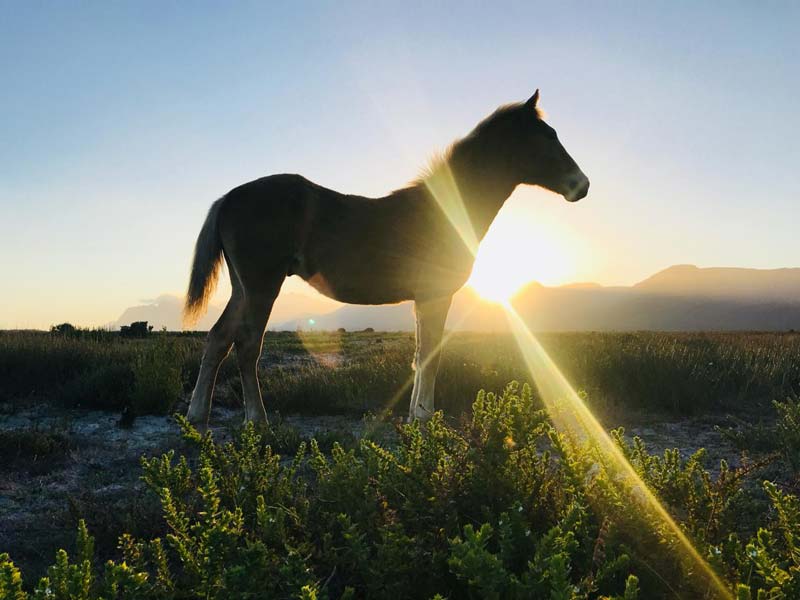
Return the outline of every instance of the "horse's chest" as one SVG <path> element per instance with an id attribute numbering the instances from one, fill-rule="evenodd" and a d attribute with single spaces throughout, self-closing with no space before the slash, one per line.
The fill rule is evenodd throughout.
<path id="1" fill-rule="evenodd" d="M 298 251 L 293 256 L 288 269 L 287 273 L 289 276 L 293 275 L 297 275 L 306 281 L 314 274 L 314 270 L 309 266 L 307 258 L 304 252 Z"/>

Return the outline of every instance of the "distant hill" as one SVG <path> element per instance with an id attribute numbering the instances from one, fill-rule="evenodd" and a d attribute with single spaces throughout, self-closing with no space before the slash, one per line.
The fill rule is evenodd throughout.
<path id="1" fill-rule="evenodd" d="M 800 268 L 766 270 L 731 268 L 700 268 L 690 265 L 678 265 L 666 269 L 632 286 L 606 287 L 591 283 L 580 283 L 551 288 L 531 282 L 512 301 L 517 311 L 533 330 L 544 331 L 596 330 L 640 330 L 644 329 L 677 331 L 706 330 L 800 330 Z M 379 330 L 414 330 L 413 303 L 403 303 L 389 306 L 346 306 L 324 315 L 313 316 L 314 324 L 296 319 L 281 322 L 272 318 L 270 329 L 308 329 L 331 330 L 343 327 L 348 330 L 359 330 L 369 327 Z M 496 331 L 508 328 L 503 309 L 480 299 L 471 288 L 464 288 L 455 296 L 447 325 L 449 329 Z"/>
<path id="2" fill-rule="evenodd" d="M 632 286 L 606 287 L 591 283 L 576 283 L 548 288 L 532 281 L 512 300 L 516 310 L 534 331 L 621 330 L 800 330 L 800 268 L 762 270 L 737 268 L 701 268 L 691 265 L 677 265 L 668 268 Z M 414 331 L 413 304 L 409 302 L 382 306 L 342 305 L 323 297 L 297 293 L 287 293 L 278 297 L 268 327 L 273 330 L 335 330 L 342 327 L 351 332 L 369 328 L 387 331 Z M 503 308 L 482 299 L 468 286 L 456 294 L 447 321 L 448 329 L 480 331 L 501 331 L 507 329 L 507 320 Z M 127 325 L 134 321 L 147 321 L 157 329 L 181 330 L 182 299 L 172 295 L 162 295 L 154 300 L 126 310 L 112 326 Z M 195 328 L 207 331 L 221 314 L 222 306 L 211 306 Z"/>
<path id="3" fill-rule="evenodd" d="M 147 321 L 157 330 L 165 327 L 169 330 L 182 330 L 182 314 L 183 299 L 177 296 L 165 294 L 151 301 L 126 309 L 118 319 L 110 325 L 115 328 L 137 321 Z M 292 320 L 301 320 L 305 322 L 309 319 L 337 309 L 340 304 L 321 296 L 313 296 L 297 293 L 287 293 L 280 295 L 273 308 L 271 320 L 275 322 L 282 322 Z M 207 331 L 218 319 L 224 307 L 220 305 L 210 305 L 207 312 L 192 329 Z"/>
<path id="4" fill-rule="evenodd" d="M 676 265 L 659 272 L 634 286 L 635 290 L 669 295 L 709 297 L 730 300 L 750 300 L 760 302 L 770 301 L 785 302 L 800 302 L 800 268 L 766 269 L 720 268 L 699 268 L 693 265 Z"/>

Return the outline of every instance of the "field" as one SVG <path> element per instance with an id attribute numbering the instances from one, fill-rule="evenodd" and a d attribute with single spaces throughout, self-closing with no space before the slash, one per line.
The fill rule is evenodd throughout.
<path id="1" fill-rule="evenodd" d="M 156 333 L 135 340 L 99 330 L 64 333 L 0 332 L 0 554 L 0 597 L 40 587 L 39 598 L 154 597 L 280 597 L 495 597 L 499 598 L 714 597 L 723 593 L 694 576 L 670 535 L 631 510 L 637 501 L 621 492 L 595 446 L 553 429 L 511 335 L 456 333 L 447 342 L 437 383 L 437 406 L 444 414 L 427 427 L 398 425 L 408 408 L 413 337 L 404 333 L 348 332 L 267 332 L 260 377 L 271 424 L 262 430 L 241 429 L 241 395 L 234 357 L 225 360 L 218 376 L 210 437 L 203 438 L 171 415 L 184 412 L 202 352 L 203 336 Z M 795 497 L 800 466 L 800 335 L 792 333 L 671 334 L 643 333 L 545 333 L 538 338 L 607 430 L 613 430 L 618 446 L 729 588 L 741 597 L 800 598 L 800 545 L 800 503 Z"/>

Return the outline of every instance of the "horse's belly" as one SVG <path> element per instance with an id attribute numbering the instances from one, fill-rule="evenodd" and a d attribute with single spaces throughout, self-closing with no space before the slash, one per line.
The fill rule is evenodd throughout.
<path id="1" fill-rule="evenodd" d="M 386 244 L 376 236 L 364 244 L 321 243 L 306 246 L 302 256 L 298 256 L 294 272 L 299 275 L 320 293 L 341 302 L 356 304 L 390 304 L 422 297 L 444 296 L 455 293 L 462 286 L 469 276 L 472 264 L 471 256 L 465 257 L 436 248 L 426 254 L 398 244 Z"/>
<path id="2" fill-rule="evenodd" d="M 289 270 L 289 274 L 297 274 L 320 293 L 328 297 L 344 303 L 359 304 L 391 304 L 414 298 L 412 276 L 402 270 L 368 259 L 360 261 L 354 260 L 332 260 L 332 255 L 322 259 L 309 259 L 298 253 Z"/>
<path id="3" fill-rule="evenodd" d="M 333 277 L 322 272 L 318 272 L 304 278 L 312 287 L 325 296 L 344 303 L 373 305 L 390 304 L 412 299 L 414 295 L 412 291 L 404 285 L 378 280 L 359 280 L 353 277 Z"/>

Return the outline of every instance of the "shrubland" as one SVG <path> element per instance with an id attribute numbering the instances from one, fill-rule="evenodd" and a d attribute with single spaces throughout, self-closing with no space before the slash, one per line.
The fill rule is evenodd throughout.
<path id="1" fill-rule="evenodd" d="M 668 529 L 644 509 L 641 498 L 622 487 L 599 447 L 590 440 L 574 439 L 555 429 L 529 387 L 510 384 L 499 394 L 481 392 L 459 424 L 447 424 L 439 412 L 430 423 L 398 426 L 395 443 L 383 444 L 369 431 L 348 450 L 335 441 L 326 453 L 315 440 L 299 443 L 293 456 L 280 456 L 268 441 L 275 433 L 246 425 L 233 442 L 217 444 L 210 434 L 201 435 L 179 417 L 189 450 L 142 459 L 142 478 L 161 505 L 162 534 L 142 540 L 123 533 L 115 556 L 96 556 L 90 523 L 80 523 L 74 549 L 59 551 L 45 578 L 29 586 L 7 553 L 0 556 L 0 597 L 17 599 L 210 598 L 713 598 L 715 592 Z M 611 433 L 622 453 L 737 598 L 796 598 L 800 592 L 800 502 L 792 491 L 798 437 L 795 401 L 780 404 L 782 445 L 766 460 L 733 468 L 723 462 L 712 472 L 703 467 L 702 451 L 686 458 L 671 449 L 660 455 L 650 454 L 641 439 L 628 440 L 621 429 Z M 764 467 L 782 464 L 783 481 L 760 481 Z"/>
<path id="2" fill-rule="evenodd" d="M 362 598 L 712 598 L 715 593 L 671 533 L 644 509 L 640 498 L 621 487 L 598 446 L 556 430 L 530 387 L 505 383 L 527 375 L 513 337 L 501 334 L 456 333 L 448 338 L 437 384 L 437 407 L 444 409 L 429 424 L 394 426 L 391 420 L 407 410 L 413 338 L 407 333 L 341 332 L 267 332 L 261 366 L 262 387 L 269 410 L 287 413 L 375 415 L 363 432 L 323 432 L 312 441 L 277 418 L 266 428 L 245 427 L 227 444 L 199 434 L 181 420 L 185 442 L 166 454 L 142 459 L 142 478 L 148 490 L 130 515 L 106 515 L 101 506 L 82 511 L 76 543 L 58 552 L 47 573 L 21 573 L 13 561 L 13 548 L 0 548 L 0 598 Z M 797 496 L 800 466 L 800 335 L 786 333 L 639 333 L 546 333 L 538 337 L 565 374 L 607 424 L 622 414 L 685 416 L 731 414 L 732 427 L 722 432 L 744 455 L 711 465 L 702 450 L 686 457 L 676 450 L 653 454 L 642 441 L 613 430 L 616 445 L 736 598 L 798 598 L 800 506 Z M 187 395 L 196 377 L 203 341 L 202 335 L 154 332 L 141 339 L 64 328 L 51 333 L 0 332 L 0 410 L 6 413 L 42 401 L 55 408 L 89 408 L 141 414 L 170 414 Z M 46 461 L 71 451 L 70 439 L 59 431 L 0 431 L 0 449 L 8 469 L 26 455 Z M 220 369 L 218 402 L 238 403 L 238 373 L 233 356 Z"/>

